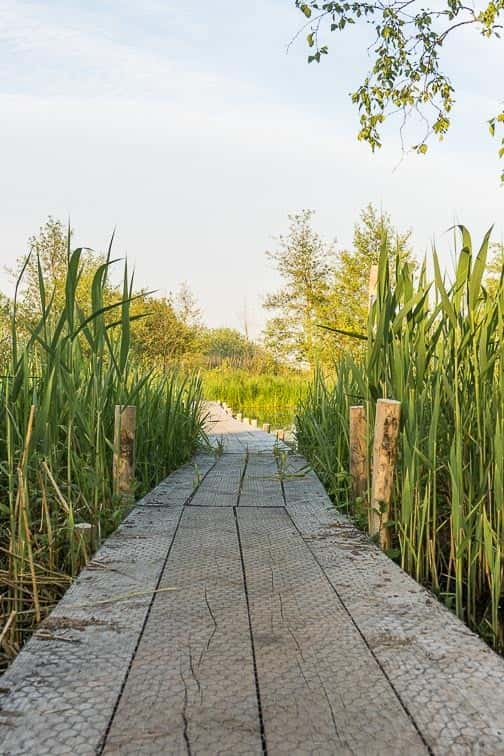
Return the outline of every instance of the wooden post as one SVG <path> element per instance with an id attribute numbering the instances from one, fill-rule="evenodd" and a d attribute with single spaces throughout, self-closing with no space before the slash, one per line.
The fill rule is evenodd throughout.
<path id="1" fill-rule="evenodd" d="M 255 419 L 251 419 L 251 426 L 255 428 L 259 427 L 258 426 L 258 420 L 254 418 Z"/>
<path id="2" fill-rule="evenodd" d="M 267 433 L 270 433 L 271 429 L 271 425 L 268 423 L 264 423 L 262 427 L 262 430 Z"/>
<path id="3" fill-rule="evenodd" d="M 282 429 L 281 429 L 277 431 L 277 440 L 282 441 L 284 441 L 285 437 L 285 431 Z"/>
<path id="4" fill-rule="evenodd" d="M 243 417 L 243 423 L 245 424 L 249 424 L 249 418 L 247 417 Z"/>
<path id="5" fill-rule="evenodd" d="M 391 542 L 390 528 L 385 526 L 390 518 L 390 503 L 393 487 L 393 480 L 397 451 L 400 421 L 400 402 L 387 399 L 379 399 L 377 402 L 373 449 L 373 467 L 371 497 L 371 505 L 369 511 L 369 531 L 371 535 L 379 534 L 379 542 L 383 549 L 390 548 Z"/>
<path id="6" fill-rule="evenodd" d="M 243 418 L 242 412 L 241 414 L 240 412 L 236 414 L 236 420 L 240 422 L 242 422 Z"/>
<path id="7" fill-rule="evenodd" d="M 378 265 L 373 264 L 370 269 L 369 280 L 369 292 L 368 309 L 370 310 L 372 306 L 376 299 L 377 294 L 378 272 Z"/>
<path id="8" fill-rule="evenodd" d="M 365 407 L 361 405 L 359 406 L 351 406 L 349 412 L 349 435 L 350 457 L 350 472 L 352 480 L 352 492 L 354 500 L 365 497 L 367 492 L 368 479 L 367 458 L 367 427 Z"/>
<path id="9" fill-rule="evenodd" d="M 130 499 L 134 492 L 135 466 L 135 441 L 136 419 L 136 406 L 115 405 L 114 443 L 113 470 L 114 493 Z"/>
<path id="10" fill-rule="evenodd" d="M 81 553 L 80 566 L 85 566 L 88 562 L 90 558 L 92 547 L 92 543 L 91 543 L 93 527 L 90 523 L 83 522 L 74 524 L 74 531 L 78 544 L 79 549 Z"/>

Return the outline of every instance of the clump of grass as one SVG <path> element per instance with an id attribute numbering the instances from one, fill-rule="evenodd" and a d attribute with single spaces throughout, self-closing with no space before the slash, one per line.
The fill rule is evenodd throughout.
<path id="1" fill-rule="evenodd" d="M 348 474 L 348 405 L 363 403 L 367 408 L 369 429 L 373 428 L 375 402 L 380 396 L 401 400 L 402 422 L 393 511 L 393 547 L 402 566 L 420 582 L 432 587 L 457 614 L 498 648 L 503 649 L 504 619 L 501 607 L 503 580 L 501 553 L 504 541 L 504 280 L 502 276 L 490 298 L 485 287 L 485 273 L 489 242 L 489 233 L 475 252 L 468 231 L 461 227 L 462 245 L 453 282 L 447 283 L 441 274 L 438 259 L 434 253 L 434 279 L 428 281 L 425 264 L 416 277 L 408 264 L 397 263 L 394 286 L 384 254 L 380 262 L 377 300 L 371 309 L 365 358 L 361 363 L 347 359 L 336 366 L 336 377 L 328 381 L 318 374 L 297 413 L 297 434 L 299 446 L 322 476 L 337 504 L 355 513 L 356 505 L 351 501 Z"/>
<path id="2" fill-rule="evenodd" d="M 40 313 L 33 313 L 29 326 L 18 324 L 16 298 L 13 305 L 8 373 L 0 379 L 0 589 L 1 663 L 15 654 L 33 628 L 44 617 L 103 537 L 116 527 L 123 514 L 122 504 L 112 492 L 112 469 L 114 410 L 115 404 L 134 404 L 137 408 L 137 496 L 144 493 L 192 454 L 202 434 L 202 384 L 197 375 L 141 373 L 130 362 L 130 306 L 133 288 L 125 267 L 122 301 L 106 306 L 103 299 L 111 259 L 97 269 L 89 293 L 87 314 L 77 304 L 76 291 L 81 275 L 81 250 L 69 251 L 64 304 L 57 311 L 39 265 Z"/>
<path id="3" fill-rule="evenodd" d="M 245 370 L 225 367 L 206 371 L 202 374 L 205 397 L 212 400 L 222 399 L 234 409 L 248 416 L 257 418 L 260 423 L 269 422 L 274 426 L 282 428 L 290 427 L 293 423 L 296 407 L 306 388 L 308 376 L 302 373 L 291 371 L 281 374 L 250 373 Z"/>

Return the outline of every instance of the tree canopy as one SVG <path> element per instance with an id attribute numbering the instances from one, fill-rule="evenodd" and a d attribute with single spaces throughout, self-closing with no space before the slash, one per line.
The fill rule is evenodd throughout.
<path id="1" fill-rule="evenodd" d="M 332 245 L 325 243 L 312 227 L 311 222 L 314 211 L 305 210 L 289 216 L 289 230 L 287 235 L 278 237 L 278 250 L 267 252 L 267 255 L 274 263 L 283 280 L 283 285 L 279 290 L 266 296 L 264 303 L 265 308 L 275 313 L 274 317 L 267 322 L 265 333 L 265 344 L 278 359 L 294 360 L 300 363 L 314 364 L 320 357 L 321 342 L 320 331 L 317 326 L 327 299 L 333 263 L 332 259 L 333 253 Z"/>
<path id="2" fill-rule="evenodd" d="M 354 227 L 353 244 L 351 249 L 343 249 L 338 252 L 334 281 L 325 314 L 325 324 L 340 331 L 364 335 L 367 331 L 369 291 L 370 266 L 378 264 L 381 252 L 385 248 L 389 261 L 391 271 L 395 271 L 397 259 L 408 262 L 415 268 L 415 262 L 411 246 L 411 231 L 407 230 L 403 232 L 394 227 L 390 215 L 370 204 L 361 211 L 359 220 Z M 358 351 L 363 342 L 340 333 L 334 347 L 339 351 Z"/>
<path id="3" fill-rule="evenodd" d="M 290 224 L 288 234 L 280 237 L 278 249 L 267 254 L 274 261 L 282 279 L 282 287 L 265 298 L 264 307 L 273 312 L 273 317 L 267 322 L 264 335 L 266 345 L 277 360 L 312 365 L 317 363 L 331 364 L 337 356 L 346 351 L 358 352 L 362 342 L 346 334 L 367 334 L 368 288 L 371 266 L 377 263 L 384 246 L 394 271 L 397 257 L 414 265 L 410 241 L 411 231 L 400 232 L 395 228 L 389 215 L 370 204 L 361 213 L 354 230 L 352 249 L 337 249 L 334 244 L 325 242 L 312 226 L 314 212 L 307 210 L 289 216 Z"/>
<path id="4" fill-rule="evenodd" d="M 504 0 L 492 0 L 478 8 L 461 0 L 443 0 L 430 6 L 417 0 L 295 0 L 295 4 L 307 20 L 303 28 L 308 30 L 307 41 L 310 51 L 308 62 L 320 62 L 329 51 L 325 32 L 343 31 L 354 24 L 368 24 L 374 28 L 375 37 L 367 52 L 371 57 L 371 67 L 364 79 L 350 97 L 359 110 L 360 122 L 358 139 L 367 142 L 374 150 L 382 145 L 382 126 L 389 115 L 399 112 L 405 118 L 413 112 L 419 113 L 425 124 L 424 136 L 412 147 L 420 154 L 427 152 L 429 136 L 433 133 L 441 139 L 445 136 L 450 126 L 455 93 L 450 77 L 443 67 L 441 54 L 447 38 L 463 28 L 472 27 L 485 38 L 498 37 L 502 24 L 500 20 L 504 10 Z M 490 131 L 493 136 L 497 125 L 504 124 L 504 110 L 489 120 Z M 504 156 L 504 137 L 499 148 L 499 157 Z"/>

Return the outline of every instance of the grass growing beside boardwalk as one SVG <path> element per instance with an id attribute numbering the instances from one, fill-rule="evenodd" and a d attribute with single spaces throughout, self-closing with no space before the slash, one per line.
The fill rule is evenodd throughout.
<path id="1" fill-rule="evenodd" d="M 286 428 L 293 424 L 296 407 L 306 391 L 308 380 L 307 375 L 293 371 L 280 374 L 251 373 L 244 369 L 223 367 L 203 372 L 203 382 L 205 397 L 211 400 L 222 400 L 229 404 L 233 409 L 251 417 L 257 418 L 260 423 L 269 422 L 273 427 Z"/>
<path id="2" fill-rule="evenodd" d="M 131 284 L 125 271 L 122 302 L 104 306 L 104 293 L 110 260 L 96 271 L 89 293 L 89 307 L 86 315 L 76 303 L 75 295 L 81 272 L 80 249 L 69 254 L 64 303 L 57 312 L 40 274 L 40 313 L 27 328 L 20 329 L 13 311 L 8 373 L 0 382 L 0 626 L 8 629 L 1 634 L 0 663 L 15 654 L 37 622 L 45 616 L 101 539 L 117 526 L 123 514 L 121 503 L 112 494 L 112 471 L 114 405 L 131 403 L 137 406 L 137 495 L 144 493 L 192 454 L 202 434 L 202 386 L 198 376 L 185 377 L 174 372 L 164 375 L 137 372 L 130 362 L 130 316 Z M 82 536 L 81 523 L 91 524 L 89 541 Z"/>
<path id="3" fill-rule="evenodd" d="M 330 381 L 317 375 L 298 411 L 297 428 L 299 447 L 317 469 L 337 504 L 359 515 L 363 505 L 351 501 L 348 474 L 348 411 L 350 404 L 366 404 L 369 431 L 373 426 L 376 400 L 383 396 L 401 401 L 400 457 L 398 461 L 392 517 L 393 553 L 408 572 L 420 582 L 430 586 L 465 621 L 503 651 L 504 617 L 501 605 L 503 590 L 504 494 L 504 278 L 492 282 L 492 296 L 488 295 L 485 278 L 489 240 L 486 236 L 479 250 L 473 250 L 469 233 L 462 228 L 462 247 L 453 284 L 445 283 L 434 256 L 434 280 L 429 281 L 424 267 L 416 278 L 408 265 L 398 265 L 394 285 L 384 256 L 380 263 L 377 301 L 371 310 L 367 340 L 367 352 L 363 363 L 343 360 Z"/>

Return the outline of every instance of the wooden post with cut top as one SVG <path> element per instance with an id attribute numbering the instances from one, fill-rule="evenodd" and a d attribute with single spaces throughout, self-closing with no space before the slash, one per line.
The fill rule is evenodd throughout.
<path id="1" fill-rule="evenodd" d="M 114 493 L 125 498 L 132 498 L 134 493 L 135 469 L 135 444 L 136 422 L 136 407 L 132 405 L 125 406 L 115 405 L 113 476 Z"/>
<path id="2" fill-rule="evenodd" d="M 349 437 L 350 459 L 350 472 L 352 483 L 352 494 L 354 500 L 365 497 L 367 493 L 368 479 L 368 460 L 367 437 L 367 424 L 365 407 L 361 405 L 357 406 L 351 406 L 349 410 Z"/>
<path id="3" fill-rule="evenodd" d="M 373 468 L 370 506 L 369 511 L 369 531 L 371 535 L 379 534 L 379 543 L 384 550 L 391 547 L 391 532 L 387 524 L 390 518 L 390 504 L 393 487 L 394 470 L 396 461 L 400 421 L 400 402 L 388 399 L 377 399 L 376 413 L 373 448 Z"/>

